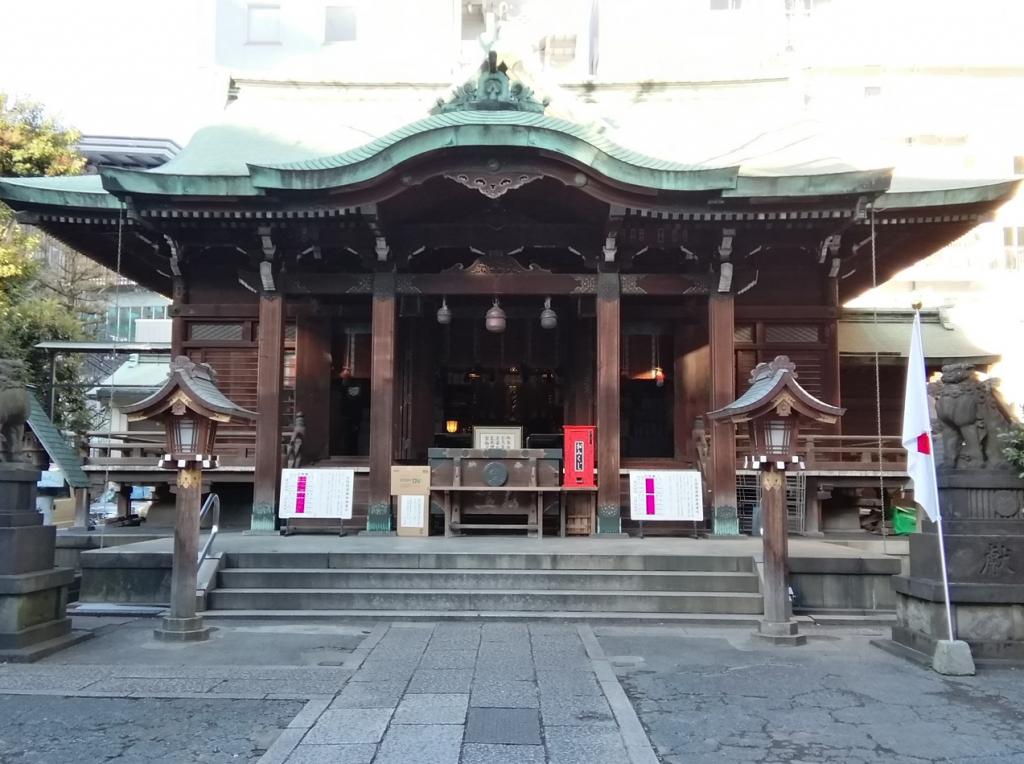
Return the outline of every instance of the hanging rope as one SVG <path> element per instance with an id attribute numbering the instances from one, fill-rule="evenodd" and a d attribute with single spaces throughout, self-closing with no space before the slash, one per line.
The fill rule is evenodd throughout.
<path id="1" fill-rule="evenodd" d="M 885 494 L 883 464 L 883 448 L 880 375 L 880 356 L 876 341 L 874 353 L 875 400 L 876 406 L 877 448 L 879 495 L 881 510 L 880 526 L 883 544 L 883 554 L 887 554 L 887 531 L 885 523 Z M 870 206 L 870 231 L 872 291 L 878 287 L 875 208 L 873 202 Z M 876 301 L 873 310 L 873 320 L 876 339 L 878 336 L 878 310 Z"/>
<path id="2" fill-rule="evenodd" d="M 115 282 L 114 289 L 114 307 L 115 327 L 111 350 L 111 367 L 116 371 L 117 350 L 120 343 L 120 294 L 122 275 L 123 232 L 125 208 L 123 200 L 118 209 Z M 104 494 L 109 486 L 110 468 L 110 454 L 112 450 L 113 434 L 113 418 L 112 414 L 114 389 L 112 385 L 108 399 L 108 418 L 107 449 L 108 457 L 104 472 Z M 100 534 L 100 548 L 104 547 L 106 523 L 102 523 Z M 131 501 L 129 496 L 128 504 L 129 515 L 131 508 Z"/>

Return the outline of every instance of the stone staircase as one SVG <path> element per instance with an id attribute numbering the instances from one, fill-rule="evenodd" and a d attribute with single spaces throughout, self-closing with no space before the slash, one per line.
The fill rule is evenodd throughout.
<path id="1" fill-rule="evenodd" d="M 424 618 L 481 616 L 638 618 L 665 620 L 751 620 L 762 613 L 763 603 L 751 558 L 740 556 L 711 556 L 441 553 L 226 553 L 215 586 L 208 594 L 208 617 L 349 616 Z"/>

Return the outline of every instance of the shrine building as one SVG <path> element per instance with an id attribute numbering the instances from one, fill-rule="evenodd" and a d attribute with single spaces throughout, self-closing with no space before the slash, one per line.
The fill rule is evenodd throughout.
<path id="1" fill-rule="evenodd" d="M 863 452 L 874 459 L 875 393 L 844 397 L 837 326 L 842 304 L 963 235 L 1016 192 L 1016 181 L 927 181 L 898 177 L 890 167 L 862 168 L 828 157 L 776 166 L 749 147 L 699 158 L 683 144 L 676 158 L 653 157 L 616 141 L 614 131 L 580 119 L 543 97 L 523 67 L 492 52 L 473 78 L 426 113 L 377 138 L 311 124 L 309 140 L 279 136 L 258 122 L 206 127 L 171 161 L 152 169 L 102 168 L 92 176 L 0 180 L 0 198 L 29 223 L 139 284 L 173 298 L 173 353 L 212 365 L 222 391 L 238 405 L 260 413 L 255 424 L 218 431 L 219 467 L 206 475 L 213 484 L 253 484 L 251 528 L 275 529 L 284 453 L 305 467 L 355 469 L 354 530 L 393 531 L 392 465 L 419 465 L 473 448 L 473 429 L 517 427 L 516 450 L 544 452 L 530 464 L 561 458 L 562 430 L 567 425 L 596 425 L 596 491 L 569 496 L 544 495 L 532 524 L 584 535 L 629 532 L 629 469 L 701 469 L 709 528 L 717 510 L 735 508 L 743 442 L 731 426 L 705 423 L 705 414 L 737 398 L 757 363 L 787 354 L 809 394 L 849 410 L 839 424 L 801 432 L 816 447 L 821 469 L 864 476 Z M 86 466 L 118 482 L 167 481 L 155 466 L 157 442 L 126 438 L 124 448 Z M 505 510 L 478 519 L 503 530 L 523 505 L 509 498 Z"/>

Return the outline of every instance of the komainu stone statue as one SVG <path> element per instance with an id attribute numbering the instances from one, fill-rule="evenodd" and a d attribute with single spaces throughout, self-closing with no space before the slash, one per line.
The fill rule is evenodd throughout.
<path id="1" fill-rule="evenodd" d="M 24 431 L 30 412 L 30 403 L 24 380 L 24 368 L 20 362 L 0 358 L 0 463 L 20 463 L 22 458 Z"/>
<path id="2" fill-rule="evenodd" d="M 941 381 L 929 384 L 930 392 L 934 398 L 937 429 L 942 443 L 942 465 L 947 468 L 994 468 L 1006 465 L 998 435 L 1012 420 L 1009 408 L 998 394 L 998 379 L 982 379 L 972 365 L 964 363 L 946 365 L 942 369 Z"/>

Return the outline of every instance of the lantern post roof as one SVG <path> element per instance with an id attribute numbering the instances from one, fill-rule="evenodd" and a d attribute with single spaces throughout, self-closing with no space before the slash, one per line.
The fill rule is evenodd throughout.
<path id="1" fill-rule="evenodd" d="M 122 408 L 122 412 L 128 415 L 130 421 L 153 418 L 180 402 L 199 415 L 221 423 L 254 420 L 258 414 L 239 406 L 225 396 L 217 386 L 216 372 L 209 365 L 195 362 L 184 356 L 178 356 L 171 363 L 169 377 L 158 391 L 139 402 Z"/>
<path id="2" fill-rule="evenodd" d="M 844 408 L 831 405 L 813 396 L 798 382 L 795 364 L 786 356 L 782 355 L 769 362 L 759 364 L 751 373 L 751 386 L 733 402 L 707 415 L 713 420 L 727 420 L 737 423 L 745 422 L 776 411 L 781 405 L 813 420 L 833 424 L 845 412 Z"/>

